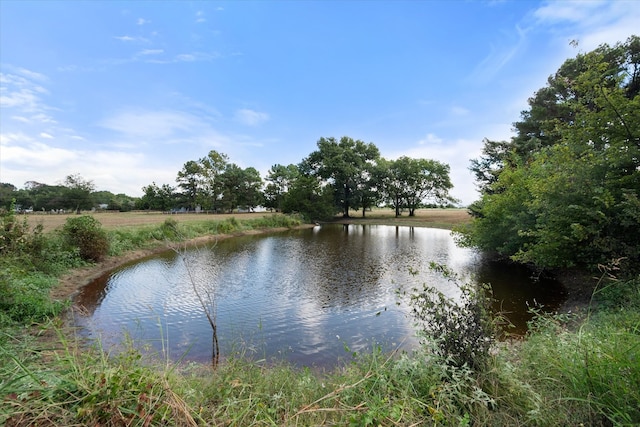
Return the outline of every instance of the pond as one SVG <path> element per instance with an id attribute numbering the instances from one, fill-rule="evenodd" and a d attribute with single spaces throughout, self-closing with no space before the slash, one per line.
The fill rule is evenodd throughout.
<path id="1" fill-rule="evenodd" d="M 86 314 L 75 319 L 89 338 L 99 339 L 106 348 L 117 346 L 128 336 L 138 344 L 173 360 L 212 361 L 212 332 L 204 308 L 215 315 L 222 358 L 234 354 L 261 360 L 284 359 L 299 366 L 329 367 L 378 345 L 384 350 L 410 350 L 419 345 L 408 299 L 412 291 L 426 284 L 437 288 L 450 297 L 456 298 L 458 290 L 454 284 L 429 268 L 431 261 L 448 266 L 464 280 L 491 283 L 496 298 L 521 333 L 526 326 L 528 306 L 538 303 L 552 310 L 562 303 L 564 297 L 560 283 L 548 280 L 535 280 L 527 270 L 511 265 L 486 261 L 475 250 L 457 247 L 448 230 L 409 227 L 329 224 L 306 229 L 222 240 L 208 247 L 178 251 L 171 251 L 125 265 L 85 287 L 76 298 L 75 303 L 86 308 Z"/>

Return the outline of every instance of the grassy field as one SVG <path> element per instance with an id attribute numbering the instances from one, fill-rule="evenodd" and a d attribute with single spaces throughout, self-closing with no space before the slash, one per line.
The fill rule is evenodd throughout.
<path id="1" fill-rule="evenodd" d="M 232 217 L 241 220 L 260 218 L 274 214 L 268 212 L 250 213 L 216 214 L 166 214 L 159 212 L 136 211 L 132 212 L 108 212 L 86 213 L 95 217 L 106 230 L 136 227 L 146 225 L 155 225 L 163 223 L 167 218 L 171 218 L 180 223 L 195 223 L 215 220 L 220 222 Z M 399 218 L 395 218 L 394 211 L 390 209 L 376 209 L 366 213 L 366 217 L 362 219 L 361 212 L 353 212 L 351 218 L 337 218 L 336 221 L 344 223 L 363 223 L 393 225 L 422 226 L 441 228 L 450 228 L 454 225 L 470 221 L 470 216 L 466 209 L 428 209 L 418 210 L 413 218 L 406 214 Z M 45 232 L 50 232 L 62 226 L 68 218 L 76 216 L 75 214 L 42 214 L 34 213 L 26 216 L 31 227 L 42 223 Z"/>
<path id="2" fill-rule="evenodd" d="M 172 218 L 179 223 L 194 223 L 213 220 L 220 221 L 233 217 L 240 219 L 246 219 L 261 218 L 271 213 L 245 213 L 223 214 L 167 214 L 155 211 L 133 211 L 131 212 L 83 212 L 82 215 L 92 215 L 101 223 L 104 229 L 109 230 L 161 224 L 168 218 Z M 62 226 L 66 222 L 67 218 L 78 216 L 74 214 L 39 214 L 35 213 L 26 216 L 30 225 L 34 226 L 38 224 L 42 224 L 45 232 L 52 231 Z"/>

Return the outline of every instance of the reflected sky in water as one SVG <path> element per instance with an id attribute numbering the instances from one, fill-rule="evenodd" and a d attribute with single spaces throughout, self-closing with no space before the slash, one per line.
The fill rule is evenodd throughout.
<path id="1" fill-rule="evenodd" d="M 300 366 L 331 366 L 350 357 L 351 352 L 367 351 L 374 345 L 381 345 L 384 350 L 410 350 L 418 344 L 407 298 L 413 289 L 427 285 L 436 287 L 450 297 L 457 297 L 457 287 L 428 268 L 431 262 L 447 265 L 466 280 L 492 281 L 492 270 L 505 271 L 507 284 L 499 285 L 501 297 L 516 301 L 533 297 L 512 290 L 532 289 L 542 303 L 555 297 L 536 294 L 542 286 L 532 282 L 526 273 L 515 282 L 504 265 L 489 265 L 473 250 L 456 246 L 448 230 L 408 227 L 333 224 L 302 230 L 295 230 L 261 236 L 245 236 L 221 241 L 210 247 L 189 250 L 183 253 L 184 258 L 171 251 L 124 266 L 85 288 L 76 299 L 76 304 L 86 307 L 89 314 L 77 320 L 90 337 L 99 338 L 106 347 L 117 346 L 127 334 L 153 351 L 168 352 L 171 358 L 206 362 L 212 358 L 211 329 L 193 287 L 215 312 L 222 357 L 237 353 L 257 359 L 284 358 Z M 556 283 L 547 286 L 557 290 Z"/>

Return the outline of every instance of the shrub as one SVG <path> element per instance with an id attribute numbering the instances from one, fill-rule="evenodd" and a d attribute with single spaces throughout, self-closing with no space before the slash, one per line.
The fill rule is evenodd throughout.
<path id="1" fill-rule="evenodd" d="M 435 288 L 425 286 L 423 290 L 411 296 L 414 316 L 418 319 L 425 341 L 435 343 L 436 353 L 447 360 L 449 364 L 458 367 L 466 366 L 475 370 L 483 370 L 490 356 L 489 352 L 495 341 L 497 328 L 497 322 L 492 315 L 490 310 L 492 298 L 489 286 L 474 287 L 468 284 L 460 284 L 456 275 L 444 266 L 432 263 L 431 268 L 441 273 L 447 278 L 455 282 L 461 293 L 458 301 L 447 297 Z"/>
<path id="2" fill-rule="evenodd" d="M 84 215 L 78 217 L 68 218 L 63 228 L 62 232 L 68 244 L 79 249 L 81 258 L 88 261 L 99 261 L 106 256 L 109 250 L 109 242 L 106 233 L 102 230 L 101 225 L 95 218 L 89 215 Z"/>

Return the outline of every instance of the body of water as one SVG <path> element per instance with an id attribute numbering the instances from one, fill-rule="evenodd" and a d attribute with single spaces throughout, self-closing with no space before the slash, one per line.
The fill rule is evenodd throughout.
<path id="1" fill-rule="evenodd" d="M 369 351 L 376 344 L 387 350 L 410 350 L 418 345 L 408 295 L 426 284 L 437 288 L 450 297 L 456 298 L 458 290 L 455 284 L 429 269 L 431 261 L 448 266 L 465 281 L 490 282 L 502 307 L 522 331 L 528 318 L 527 306 L 539 303 L 551 310 L 563 301 L 561 286 L 556 282 L 531 279 L 531 273 L 516 266 L 485 261 L 477 251 L 456 246 L 448 230 L 408 227 L 330 224 L 302 230 L 295 230 L 259 236 L 245 236 L 221 241 L 212 246 L 177 252 L 172 251 L 125 265 L 85 287 L 75 300 L 76 304 L 87 308 L 87 314 L 76 319 L 90 338 L 99 338 L 105 347 L 118 346 L 128 335 L 140 346 L 177 360 L 210 361 L 212 356 L 212 331 L 203 309 L 215 315 L 222 358 L 234 353 L 257 359 L 284 358 L 300 366 L 332 366 L 351 357 L 353 352 Z"/>

